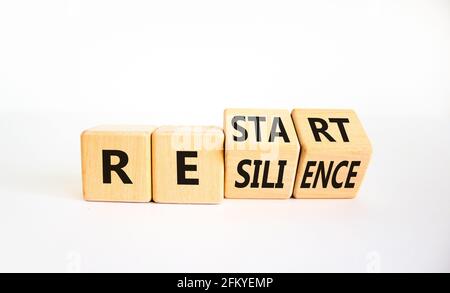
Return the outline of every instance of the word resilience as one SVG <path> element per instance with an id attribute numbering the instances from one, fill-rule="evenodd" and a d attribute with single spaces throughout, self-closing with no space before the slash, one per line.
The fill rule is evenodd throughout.
<path id="1" fill-rule="evenodd" d="M 152 200 L 159 203 L 220 203 L 224 198 L 257 198 L 264 199 L 301 198 L 352 198 L 356 196 L 368 166 L 372 151 L 370 142 L 355 112 L 350 110 L 294 109 L 291 113 L 287 110 L 269 109 L 225 109 L 223 129 L 210 126 L 101 126 L 86 130 L 81 135 L 82 171 L 84 200 L 94 201 L 148 202 Z"/>

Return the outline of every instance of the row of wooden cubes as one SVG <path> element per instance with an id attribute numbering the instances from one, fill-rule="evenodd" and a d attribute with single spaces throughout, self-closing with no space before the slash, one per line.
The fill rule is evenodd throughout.
<path id="1" fill-rule="evenodd" d="M 81 137 L 83 189 L 84 200 L 100 201 L 147 202 L 152 201 L 163 203 L 218 203 L 224 198 L 243 198 L 278 199 L 291 197 L 300 198 L 353 198 L 358 192 L 371 156 L 371 144 L 358 118 L 353 110 L 294 109 L 291 113 L 287 110 L 269 109 L 225 109 L 224 114 L 224 129 L 208 126 L 101 126 L 84 131 Z"/>

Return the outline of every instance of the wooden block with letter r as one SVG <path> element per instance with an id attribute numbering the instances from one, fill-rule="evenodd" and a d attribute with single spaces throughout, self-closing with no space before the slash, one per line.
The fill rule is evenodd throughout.
<path id="1" fill-rule="evenodd" d="M 100 126 L 84 131 L 81 135 L 82 168 L 83 190 L 84 199 L 92 201 L 149 202 L 151 199 L 151 134 L 156 127 L 150 126 Z"/>
<path id="2" fill-rule="evenodd" d="M 152 136 L 152 154 L 153 160 L 152 164 L 153 176 L 153 198 L 156 203 L 197 203 L 201 204 L 214 203 L 220 203 L 224 196 L 224 136 L 222 128 L 203 126 L 165 126 L 157 129 Z"/>
<path id="3" fill-rule="evenodd" d="M 225 198 L 290 198 L 292 195 L 300 148 L 292 120 L 288 110 L 267 109 L 226 109 L 224 113 L 225 147 Z"/>
<path id="4" fill-rule="evenodd" d="M 351 198 L 355 197 L 359 189 L 369 163 L 372 151 L 370 142 L 355 112 L 351 110 L 326 110 L 304 109 L 293 109 L 292 116 L 302 149 L 300 157 L 294 191 L 294 197 L 299 198 Z"/>

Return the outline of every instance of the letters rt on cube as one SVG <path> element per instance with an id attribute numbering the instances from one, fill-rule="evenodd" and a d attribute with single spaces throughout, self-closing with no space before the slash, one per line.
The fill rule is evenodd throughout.
<path id="1" fill-rule="evenodd" d="M 372 151 L 370 142 L 355 112 L 351 110 L 327 110 L 293 109 L 292 116 L 301 146 L 301 155 L 296 178 L 294 192 L 294 198 L 351 198 L 355 197 L 359 189 L 369 163 Z"/>
<path id="2" fill-rule="evenodd" d="M 266 109 L 226 109 L 224 113 L 224 128 L 226 140 L 225 145 L 225 198 L 288 198 L 292 196 L 296 171 L 300 150 L 300 146 L 290 114 L 288 110 Z"/>

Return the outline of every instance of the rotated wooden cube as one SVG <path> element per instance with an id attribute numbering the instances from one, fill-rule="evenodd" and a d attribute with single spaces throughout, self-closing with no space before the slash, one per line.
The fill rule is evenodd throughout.
<path id="1" fill-rule="evenodd" d="M 355 112 L 351 110 L 326 110 L 304 109 L 293 109 L 292 116 L 301 146 L 301 152 L 295 184 L 294 193 L 294 198 L 351 198 L 355 197 L 359 189 L 369 163 L 372 151 L 370 142 Z"/>
<path id="2" fill-rule="evenodd" d="M 222 129 L 217 127 L 205 127 L 197 126 L 189 127 L 166 126 L 157 129 L 152 136 L 152 154 L 153 160 L 152 164 L 153 174 L 153 198 L 155 202 L 162 203 L 218 203 L 222 201 L 224 196 L 224 135 Z"/>
<path id="3" fill-rule="evenodd" d="M 92 201 L 148 202 L 151 200 L 151 135 L 155 128 L 152 126 L 100 126 L 84 131 L 81 136 L 82 169 L 83 189 L 84 200 Z"/>
<path id="4" fill-rule="evenodd" d="M 225 198 L 288 198 L 292 196 L 300 148 L 292 120 L 288 110 L 267 109 L 226 109 L 224 113 L 225 149 Z"/>

